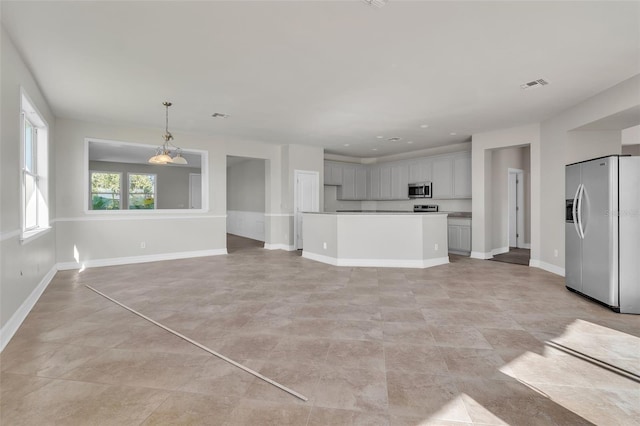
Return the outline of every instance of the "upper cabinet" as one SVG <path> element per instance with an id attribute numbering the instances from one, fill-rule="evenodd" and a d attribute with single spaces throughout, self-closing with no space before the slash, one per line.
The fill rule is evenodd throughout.
<path id="1" fill-rule="evenodd" d="M 325 161 L 324 166 L 324 185 L 342 185 L 342 177 L 343 167 L 341 163 L 337 163 Z"/>
<path id="2" fill-rule="evenodd" d="M 340 185 L 337 194 L 339 200 L 408 200 L 408 184 L 429 181 L 433 183 L 433 199 L 456 199 L 471 198 L 471 152 L 460 152 L 450 154 L 369 165 L 325 161 L 325 185 Z"/>
<path id="3" fill-rule="evenodd" d="M 459 155 L 453 158 L 453 176 L 454 180 L 453 193 L 453 198 L 472 198 L 471 169 L 471 157 L 470 153 L 465 153 L 465 155 Z"/>
<path id="4" fill-rule="evenodd" d="M 432 165 L 433 169 L 433 189 L 433 198 L 438 199 L 458 199 L 471 198 L 471 155 L 468 151 L 449 155 L 434 157 Z"/>
<path id="5" fill-rule="evenodd" d="M 367 200 L 367 169 L 365 165 L 351 164 L 344 164 L 342 167 L 342 184 L 338 189 L 337 195 L 340 200 Z"/>
<path id="6" fill-rule="evenodd" d="M 453 192 L 453 158 L 446 156 L 434 158 L 433 163 L 432 194 L 433 198 L 440 199 L 452 198 Z"/>

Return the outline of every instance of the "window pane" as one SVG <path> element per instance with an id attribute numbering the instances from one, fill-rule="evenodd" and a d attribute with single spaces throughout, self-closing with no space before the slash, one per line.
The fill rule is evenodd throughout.
<path id="1" fill-rule="evenodd" d="M 129 174 L 129 204 L 128 202 L 129 209 L 155 209 L 155 186 L 156 174 Z"/>
<path id="2" fill-rule="evenodd" d="M 91 209 L 96 210 L 115 210 L 120 209 L 120 187 L 121 173 L 93 172 L 91 174 Z"/>
<path id="3" fill-rule="evenodd" d="M 31 229 L 37 227 L 37 202 L 36 179 L 34 176 L 28 173 L 25 173 L 25 229 Z"/>
<path id="4" fill-rule="evenodd" d="M 34 165 L 35 167 L 35 131 L 33 127 L 29 122 L 25 120 L 25 151 L 25 169 L 30 172 L 35 172 Z"/>

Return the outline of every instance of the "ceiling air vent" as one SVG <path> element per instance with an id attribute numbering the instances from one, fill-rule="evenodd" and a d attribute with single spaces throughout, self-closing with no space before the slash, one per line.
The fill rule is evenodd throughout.
<path id="1" fill-rule="evenodd" d="M 520 85 L 521 89 L 525 90 L 526 89 L 535 88 L 547 85 L 549 84 L 549 82 L 543 79 L 536 79 L 538 80 L 531 81 Z"/>
<path id="2" fill-rule="evenodd" d="M 363 1 L 371 6 L 378 8 L 380 8 L 387 4 L 387 1 L 389 0 L 363 0 Z"/>

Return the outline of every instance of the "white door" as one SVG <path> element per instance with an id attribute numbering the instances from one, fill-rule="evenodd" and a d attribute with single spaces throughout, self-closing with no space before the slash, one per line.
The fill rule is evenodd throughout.
<path id="1" fill-rule="evenodd" d="M 296 249 L 303 249 L 302 221 L 303 219 L 302 212 L 315 212 L 319 211 L 319 173 L 312 171 L 304 171 L 296 170 L 294 174 L 294 232 L 295 236 L 294 240 Z"/>
<path id="2" fill-rule="evenodd" d="M 509 247 L 523 247 L 524 243 L 524 196 L 523 171 L 518 169 L 509 169 L 508 178 L 508 225 Z"/>
<path id="3" fill-rule="evenodd" d="M 201 174 L 189 173 L 189 209 L 202 209 L 202 183 Z"/>

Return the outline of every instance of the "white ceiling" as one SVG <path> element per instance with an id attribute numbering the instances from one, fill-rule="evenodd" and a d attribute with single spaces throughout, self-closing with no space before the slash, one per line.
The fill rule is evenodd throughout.
<path id="1" fill-rule="evenodd" d="M 543 120 L 640 72 L 640 2 L 522 2 L 392 1 L 378 10 L 361 1 L 232 1 L 46 2 L 2 0 L 2 23 L 28 64 L 58 117 L 159 128 L 159 141 L 164 125 L 164 100 L 172 101 L 169 130 L 210 135 L 213 141 L 244 139 L 280 144 L 300 144 L 322 146 L 332 153 L 365 157 L 374 157 L 466 141 L 471 134 Z M 540 78 L 550 81 L 549 86 L 521 91 L 520 84 Z M 210 118 L 215 111 L 232 115 L 226 119 Z M 398 143 L 386 140 L 392 137 L 402 138 Z"/>

